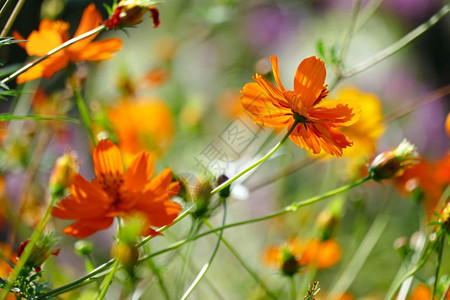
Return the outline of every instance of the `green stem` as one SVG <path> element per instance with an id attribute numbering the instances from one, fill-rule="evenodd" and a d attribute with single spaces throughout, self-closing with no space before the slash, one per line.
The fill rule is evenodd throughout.
<path id="1" fill-rule="evenodd" d="M 156 230 L 156 232 L 161 233 L 163 232 L 170 227 L 174 225 L 187 216 L 188 216 L 195 205 L 193 205 L 188 208 L 181 214 L 176 218 L 174 220 L 171 224 L 167 225 L 164 226 Z M 136 247 L 139 248 L 145 244 L 153 238 L 155 236 L 149 236 L 139 241 L 141 242 L 137 243 Z"/>
<path id="2" fill-rule="evenodd" d="M 4 37 L 7 35 L 11 28 L 20 11 L 22 7 L 25 2 L 25 0 L 19 0 L 16 4 L 16 5 L 8 20 L 3 29 L 0 35 L 0 37 Z M 4 12 L 3 9 L 10 3 L 5 3 L 4 7 L 2 9 L 1 14 L 5 13 Z"/>
<path id="3" fill-rule="evenodd" d="M 83 123 L 87 130 L 92 142 L 95 147 L 96 143 L 96 139 L 93 132 L 91 119 L 86 105 L 84 100 L 78 87 L 78 85 L 73 75 L 73 73 L 70 67 L 69 68 L 69 79 L 73 92 L 78 110 Z"/>
<path id="4" fill-rule="evenodd" d="M 397 52 L 410 43 L 434 25 L 444 16 L 450 11 L 450 4 L 445 4 L 442 8 L 427 21 L 416 28 L 407 34 L 402 38 L 396 42 L 373 56 L 365 61 L 362 62 L 342 73 L 342 77 L 345 78 L 352 76 L 365 70 L 369 68 Z"/>
<path id="5" fill-rule="evenodd" d="M 355 32 L 356 32 L 362 29 L 369 20 L 378 9 L 383 2 L 385 0 L 372 0 L 372 1 L 365 5 L 363 10 L 361 11 L 357 24 L 354 26 L 356 27 Z"/>
<path id="6" fill-rule="evenodd" d="M 295 128 L 299 122 L 296 120 L 286 134 L 279 143 L 277 143 L 275 147 L 271 150 L 264 156 L 260 159 L 251 165 L 234 176 L 211 191 L 211 195 L 213 195 L 219 192 L 230 185 L 232 183 L 243 175 L 259 165 L 265 161 L 275 153 L 281 146 L 286 140 Z"/>
<path id="7" fill-rule="evenodd" d="M 218 234 L 218 238 L 215 246 L 209 260 L 203 267 L 191 285 L 186 291 L 182 297 L 181 300 L 186 300 L 199 283 L 209 269 L 216 255 L 220 245 L 224 230 L 222 229 Z M 226 199 L 221 197 L 220 200 L 223 204 L 223 210 L 222 227 L 225 225 L 227 212 Z"/>
<path id="8" fill-rule="evenodd" d="M 98 297 L 96 298 L 101 300 L 105 297 L 108 290 L 119 265 L 119 263 L 118 259 L 115 259 L 112 269 L 108 274 L 107 276 L 102 283 L 100 287 L 101 289 L 101 291 Z"/>
<path id="9" fill-rule="evenodd" d="M 361 4 L 361 0 L 355 0 L 355 2 L 352 9 L 351 20 L 347 30 L 342 44 L 342 48 L 339 59 L 339 64 L 342 66 L 347 55 L 348 49 L 352 38 L 354 34 L 354 30 Z"/>
<path id="10" fill-rule="evenodd" d="M 50 203 L 43 217 L 32 234 L 29 242 L 26 246 L 23 252 L 8 281 L 8 282 L 0 294 L 0 300 L 6 299 L 6 298 L 12 286 L 21 272 L 32 252 L 35 245 L 39 239 L 43 232 L 50 219 L 52 209 L 57 198 L 54 194 L 52 194 Z"/>
<path id="11" fill-rule="evenodd" d="M 335 283 L 333 288 L 330 293 L 330 298 L 337 298 L 348 289 L 351 284 L 356 277 L 358 273 L 361 269 L 367 258 L 370 253 L 386 227 L 390 218 L 386 212 L 376 218 L 368 232 L 350 262 L 341 275 L 338 276 L 339 280 Z"/>
<path id="12" fill-rule="evenodd" d="M 440 272 L 442 261 L 443 251 L 445 242 L 445 238 L 446 234 L 442 234 L 442 236 L 440 240 L 438 242 L 438 259 L 435 274 L 435 279 L 433 287 L 433 290 L 432 299 L 436 299 L 435 298 L 437 291 L 439 280 Z"/>
<path id="13" fill-rule="evenodd" d="M 195 236 L 189 239 L 185 239 L 175 243 L 168 247 L 160 250 L 147 256 L 140 259 L 139 262 L 145 261 L 147 259 L 164 253 L 178 248 L 185 244 L 200 238 L 207 235 L 229 228 L 236 227 L 244 225 L 258 222 L 266 220 L 282 215 L 286 213 L 293 212 L 297 211 L 300 207 L 306 206 L 320 201 L 329 197 L 333 196 L 351 189 L 371 179 L 369 176 L 354 182 L 335 189 L 328 192 L 322 195 L 309 198 L 305 200 L 296 202 L 278 211 L 268 215 L 261 217 L 243 221 L 229 224 L 206 231 Z"/>
<path id="14" fill-rule="evenodd" d="M 297 293 L 296 288 L 295 277 L 293 276 L 289 276 L 291 294 L 291 298 L 292 300 L 296 300 L 297 298 Z"/>
<path id="15" fill-rule="evenodd" d="M 169 300 L 170 300 L 170 297 L 169 292 L 165 283 L 161 275 L 161 271 L 156 265 L 152 259 L 148 259 L 148 264 L 151 270 L 152 270 L 156 277 L 158 282 L 158 284 L 164 296 L 164 299 Z"/>
<path id="16" fill-rule="evenodd" d="M 271 292 L 264 282 L 258 275 L 255 271 L 252 270 L 252 269 L 240 255 L 238 252 L 231 244 L 228 240 L 223 237 L 221 238 L 222 242 L 239 262 L 242 266 L 257 283 L 264 291 L 269 298 L 274 299 L 278 299 L 278 297 Z M 214 229 L 214 228 L 211 223 L 207 220 L 203 221 L 209 228 Z M 215 234 L 218 235 L 217 231 Z"/>
<path id="17" fill-rule="evenodd" d="M 39 63 L 52 55 L 69 46 L 79 41 L 106 30 L 106 26 L 102 25 L 98 27 L 78 36 L 73 38 L 69 40 L 57 47 L 48 52 L 47 54 L 29 63 L 7 77 L 1 80 L 1 84 L 5 84 Z"/>

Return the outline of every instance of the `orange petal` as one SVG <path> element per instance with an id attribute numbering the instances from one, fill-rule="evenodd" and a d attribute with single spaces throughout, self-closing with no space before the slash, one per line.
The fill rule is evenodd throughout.
<path id="1" fill-rule="evenodd" d="M 99 26 L 102 22 L 102 18 L 100 14 L 93 3 L 89 4 L 84 11 L 78 27 L 75 33 L 74 38 L 93 29 Z M 82 52 L 85 47 L 98 35 L 96 34 L 91 36 L 76 43 L 68 47 L 68 50 L 73 53 L 74 52 Z"/>
<path id="2" fill-rule="evenodd" d="M 322 101 L 319 105 L 315 106 L 308 111 L 309 115 L 309 119 L 314 122 L 325 122 L 329 125 L 335 127 L 348 126 L 356 123 L 359 119 L 360 110 L 359 106 L 355 105 L 351 105 L 342 101 L 336 100 L 338 101 L 332 100 L 334 101 Z"/>
<path id="3" fill-rule="evenodd" d="M 171 224 L 178 215 L 182 208 L 178 203 L 170 201 L 158 201 L 156 202 L 150 202 L 144 205 L 142 203 L 138 204 L 135 208 L 142 212 L 146 215 L 151 226 L 159 227 Z"/>
<path id="4" fill-rule="evenodd" d="M 18 84 L 28 81 L 43 77 L 44 78 L 51 78 L 54 74 L 62 69 L 68 65 L 68 60 L 64 53 L 57 53 L 43 61 L 34 66 L 25 72 L 18 76 L 17 81 Z"/>
<path id="5" fill-rule="evenodd" d="M 329 268 L 337 264 L 341 260 L 342 256 L 342 249 L 335 239 L 330 239 L 320 243 L 317 254 L 317 267 L 321 269 Z"/>
<path id="6" fill-rule="evenodd" d="M 167 168 L 164 170 L 154 178 L 147 184 L 145 188 L 145 192 L 150 192 L 154 194 L 155 196 L 162 195 L 167 195 L 167 194 L 169 190 L 169 186 L 172 180 L 172 172 L 170 168 Z"/>
<path id="7" fill-rule="evenodd" d="M 286 127 L 293 119 L 292 112 L 288 106 L 277 99 L 270 97 L 260 85 L 256 83 L 248 83 L 243 87 L 241 99 L 241 104 L 249 113 L 253 115 L 253 121 L 256 123 L 271 127 Z"/>
<path id="8" fill-rule="evenodd" d="M 60 34 L 53 30 L 41 30 L 39 31 L 34 31 L 29 35 L 28 40 L 26 44 L 26 50 L 29 56 L 42 56 L 46 54 L 51 50 L 62 44 L 64 42 Z M 60 50 L 63 51 L 65 50 Z"/>
<path id="9" fill-rule="evenodd" d="M 93 159 L 94 169 L 96 177 L 100 177 L 105 174 L 122 175 L 124 171 L 123 163 L 119 149 L 112 141 L 108 140 L 103 140 L 98 143 L 97 147 L 93 151 Z"/>
<path id="10" fill-rule="evenodd" d="M 108 59 L 112 57 L 114 52 L 121 49 L 122 43 L 120 39 L 114 38 L 103 40 L 90 43 L 80 49 L 78 48 L 73 49 L 69 49 L 70 57 L 71 61 L 97 61 L 104 60 Z"/>
<path id="11" fill-rule="evenodd" d="M 15 40 L 26 40 L 18 31 L 14 30 L 12 34 L 12 36 L 13 36 Z M 26 42 L 20 42 L 16 44 L 18 45 L 24 49 L 26 49 Z"/>
<path id="12" fill-rule="evenodd" d="M 81 219 L 74 223 L 64 229 L 64 233 L 78 238 L 85 238 L 91 235 L 100 230 L 104 230 L 112 225 L 114 218 L 87 218 L 85 219 Z"/>
<path id="13" fill-rule="evenodd" d="M 296 72 L 294 80 L 294 87 L 295 93 L 301 95 L 303 99 L 303 104 L 307 107 L 311 107 L 319 96 L 322 91 L 326 76 L 326 70 L 323 61 L 316 57 L 312 56 L 311 57 L 304 59 L 299 65 Z"/>
<path id="14" fill-rule="evenodd" d="M 128 189 L 135 190 L 143 190 L 145 185 L 150 181 L 154 168 L 154 164 L 152 159 L 150 153 L 146 152 L 147 151 L 143 151 L 137 155 L 132 162 L 128 168 L 125 175 L 125 184 Z"/>
<path id="15" fill-rule="evenodd" d="M 277 56 L 273 55 L 271 55 L 270 60 L 271 60 L 273 75 L 276 82 L 280 91 L 284 92 L 286 90 L 281 82 L 279 74 L 279 70 Z"/>

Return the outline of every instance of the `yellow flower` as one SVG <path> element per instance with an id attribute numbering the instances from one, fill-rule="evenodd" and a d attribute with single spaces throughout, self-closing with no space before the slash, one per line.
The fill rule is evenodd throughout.
<path id="1" fill-rule="evenodd" d="M 338 98 L 352 105 L 359 105 L 361 108 L 360 119 L 352 125 L 340 129 L 341 132 L 350 137 L 353 142 L 353 147 L 348 147 L 343 150 L 343 156 L 354 159 L 359 161 L 363 159 L 366 160 L 375 154 L 377 140 L 384 132 L 386 127 L 383 123 L 382 105 L 379 99 L 374 94 L 368 93 L 364 93 L 355 88 L 346 88 L 340 92 Z"/>

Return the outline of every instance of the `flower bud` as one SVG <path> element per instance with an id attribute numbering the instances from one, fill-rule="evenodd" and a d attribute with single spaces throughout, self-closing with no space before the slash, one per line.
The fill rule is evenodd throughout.
<path id="1" fill-rule="evenodd" d="M 47 234 L 49 235 L 44 235 L 40 237 L 40 239 L 36 242 L 31 251 L 31 253 L 26 262 L 26 266 L 27 265 L 34 268 L 37 273 L 41 270 L 41 265 L 49 258 L 53 255 L 58 255 L 60 251 L 59 249 L 52 251 L 50 249 L 58 240 L 54 238 L 52 234 Z M 17 253 L 19 260 L 21 256 L 29 242 L 29 240 L 26 240 L 20 244 Z"/>
<path id="2" fill-rule="evenodd" d="M 300 267 L 296 258 L 290 251 L 287 247 L 284 247 L 282 251 L 282 261 L 281 270 L 284 275 L 288 276 L 292 276 L 296 274 L 299 271 Z"/>
<path id="3" fill-rule="evenodd" d="M 369 175 L 372 179 L 376 181 L 380 181 L 384 179 L 389 179 L 398 176 L 400 176 L 407 167 L 418 162 L 417 158 L 417 154 L 415 150 L 415 145 L 410 144 L 405 138 L 395 149 L 381 153 L 373 160 L 369 167 Z"/>
<path id="4" fill-rule="evenodd" d="M 74 247 L 77 254 L 81 256 L 85 256 L 89 255 L 92 251 L 93 250 L 93 246 L 92 242 L 84 240 L 80 240 L 76 242 L 75 241 Z"/>
<path id="5" fill-rule="evenodd" d="M 158 27 L 160 23 L 159 16 L 159 12 L 155 6 L 148 4 L 152 1 L 144 0 L 121 0 L 117 5 L 112 15 L 109 19 L 105 21 L 105 26 L 109 29 L 113 29 L 119 26 L 130 26 L 135 25 L 142 22 L 142 18 L 145 12 L 149 11 L 150 15 L 153 20 L 154 28 Z"/>
<path id="6" fill-rule="evenodd" d="M 64 191 L 70 184 L 72 180 L 74 175 L 77 173 L 79 168 L 77 156 L 75 152 L 66 152 L 65 154 L 57 159 L 51 174 L 49 182 L 50 188 L 53 194 L 57 195 L 61 195 Z"/>
<path id="7" fill-rule="evenodd" d="M 219 196 L 223 198 L 227 198 L 229 197 L 231 192 L 230 189 L 230 185 L 229 185 L 220 191 L 219 192 Z M 219 186 L 224 183 L 229 179 L 226 175 L 222 174 L 217 179 L 216 185 Z"/>

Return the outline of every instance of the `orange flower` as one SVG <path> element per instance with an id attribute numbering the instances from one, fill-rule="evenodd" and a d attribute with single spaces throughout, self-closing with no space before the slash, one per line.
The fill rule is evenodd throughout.
<path id="1" fill-rule="evenodd" d="M 306 242 L 296 238 L 290 240 L 283 246 L 273 246 L 268 248 L 264 253 L 263 260 L 266 265 L 284 270 L 286 264 L 285 257 L 289 258 L 294 257 L 296 261 L 297 271 L 301 269 L 302 267 L 307 266 L 315 267 L 321 269 L 329 268 L 337 264 L 340 260 L 342 256 L 342 250 L 341 248 L 335 239 L 329 239 L 324 241 L 314 238 Z M 286 252 L 290 254 L 289 256 L 284 255 Z"/>
<path id="2" fill-rule="evenodd" d="M 280 80 L 277 57 L 272 55 L 271 59 L 273 72 L 278 89 L 257 73 L 253 78 L 255 82 L 246 84 L 242 91 L 241 103 L 248 112 L 252 114 L 255 123 L 277 128 L 291 128 L 295 121 L 300 122 L 290 135 L 291 140 L 300 147 L 305 148 L 318 155 L 322 150 L 338 157 L 342 156 L 342 149 L 352 145 L 352 141 L 336 128 L 351 125 L 357 121 L 357 113 L 355 108 L 343 101 L 321 101 L 327 96 L 328 92 L 325 82 L 326 72 L 323 61 L 313 56 L 303 60 L 298 67 L 294 80 L 294 91 L 285 90 Z"/>
<path id="3" fill-rule="evenodd" d="M 427 300 L 432 299 L 432 294 L 430 288 L 425 285 L 421 284 L 420 284 L 416 286 L 412 292 L 409 298 L 409 300 Z"/>
<path id="4" fill-rule="evenodd" d="M 149 150 L 154 157 L 159 158 L 167 151 L 171 144 L 174 133 L 175 124 L 170 110 L 166 104 L 159 98 L 151 98 L 149 99 L 136 99 L 132 101 L 126 100 L 121 101 L 117 107 L 110 110 L 108 116 L 113 126 L 117 131 L 119 146 L 124 155 L 124 159 L 126 164 L 143 148 Z"/>
<path id="5" fill-rule="evenodd" d="M 79 174 L 75 174 L 71 187 L 71 195 L 58 203 L 52 213 L 55 217 L 77 221 L 65 228 L 64 233 L 79 238 L 87 237 L 100 230 L 108 228 L 112 223 L 114 217 L 122 217 L 139 213 L 145 216 L 149 226 L 159 227 L 170 224 L 181 210 L 181 206 L 175 202 L 171 202 L 170 198 L 178 193 L 179 187 L 178 182 L 171 182 L 172 178 L 171 168 L 168 168 L 151 180 L 154 165 L 149 153 L 144 151 L 138 154 L 125 173 L 119 148 L 108 140 L 101 140 L 93 152 L 93 161 L 96 178 L 89 182 Z M 146 233 L 157 234 L 152 228 Z"/>
<path id="6" fill-rule="evenodd" d="M 22 74 L 18 76 L 17 83 L 21 83 L 42 77 L 47 78 L 51 78 L 54 74 L 67 66 L 69 62 L 88 61 L 99 61 L 111 58 L 113 52 L 121 49 L 121 43 L 120 39 L 114 38 L 93 42 L 96 35 L 93 35 L 59 51 Z M 20 44 L 27 52 L 31 56 L 43 56 L 53 49 L 59 46 L 69 40 L 69 23 L 61 21 L 52 21 L 45 19 L 40 22 L 39 31 L 34 31 L 27 37 L 28 42 Z M 90 4 L 84 11 L 79 25 L 75 33 L 74 38 L 93 29 L 102 24 L 102 19 L 101 15 L 96 9 L 94 4 Z M 13 36 L 17 39 L 26 39 L 18 33 L 14 31 Z"/>
<path id="7" fill-rule="evenodd" d="M 409 195 L 422 203 L 426 212 L 428 221 L 430 220 L 434 213 L 437 212 L 439 201 L 444 190 L 450 182 L 450 153 L 447 153 L 444 158 L 434 163 L 428 161 L 422 158 L 418 159 L 417 163 L 404 170 L 403 174 L 395 179 L 395 183 L 400 192 L 405 195 Z"/>

